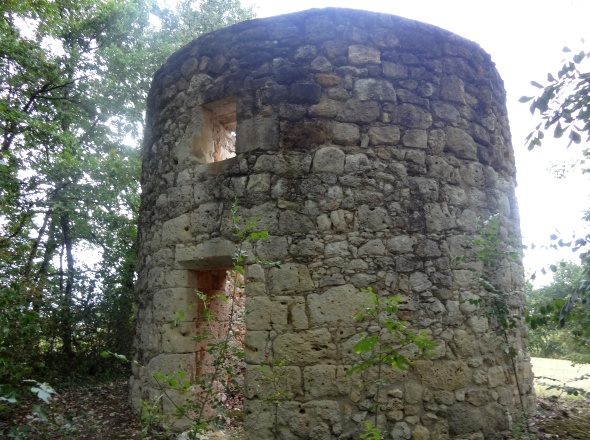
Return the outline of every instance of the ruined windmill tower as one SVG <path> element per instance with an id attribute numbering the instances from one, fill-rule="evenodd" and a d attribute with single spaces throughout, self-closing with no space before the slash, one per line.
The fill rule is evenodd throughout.
<path id="1" fill-rule="evenodd" d="M 193 376 L 199 367 L 196 343 L 191 339 L 200 323 L 193 307 L 195 288 L 209 293 L 223 289 L 226 270 L 231 267 L 235 243 L 228 217 L 235 199 L 245 220 L 260 216 L 259 228 L 269 230 L 270 238 L 253 248 L 261 258 L 282 261 L 282 269 L 254 265 L 248 268 L 245 306 L 246 396 L 244 414 L 247 439 L 355 439 L 379 403 L 381 431 L 397 439 L 493 438 L 510 427 L 510 416 L 520 405 L 510 359 L 499 347 L 496 322 L 487 318 L 469 300 L 485 295 L 475 277 L 485 269 L 478 260 L 454 264 L 453 258 L 470 253 L 479 220 L 498 214 L 502 240 L 519 233 L 514 160 L 506 111 L 504 86 L 488 54 L 474 43 L 433 26 L 385 14 L 330 8 L 249 21 L 205 35 L 177 51 L 156 74 L 149 97 L 143 163 L 136 312 L 137 361 L 163 374 L 183 368 Z M 354 361 L 350 348 L 364 329 L 350 317 L 362 301 L 360 289 L 369 286 L 383 296 L 401 294 L 405 300 L 400 313 L 413 329 L 428 331 L 437 345 L 431 360 L 420 360 L 409 371 L 391 373 L 378 403 L 372 391 L 344 373 Z M 278 408 L 266 399 L 268 383 L 259 373 L 261 363 L 270 360 L 283 362 L 286 397 Z M 511 335 L 525 407 L 532 405 L 532 374 L 519 327 Z M 509 261 L 492 281 L 507 292 L 519 292 L 524 282 L 521 262 Z M 135 369 L 130 392 L 134 404 L 157 393 L 157 387 L 143 370 Z M 170 327 L 179 309 L 187 310 L 178 327 Z M 513 293 L 512 306 L 522 307 L 522 295 Z"/>

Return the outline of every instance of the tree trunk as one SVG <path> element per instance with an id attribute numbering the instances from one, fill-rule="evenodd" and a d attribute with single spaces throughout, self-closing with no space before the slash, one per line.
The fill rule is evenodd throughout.
<path id="1" fill-rule="evenodd" d="M 74 262 L 72 250 L 72 244 L 69 214 L 64 212 L 61 216 L 62 237 L 66 253 L 67 268 L 66 273 L 65 288 L 63 289 L 62 306 L 62 316 L 61 329 L 63 345 L 63 351 L 66 356 L 72 356 L 72 325 L 73 293 L 74 273 Z"/>

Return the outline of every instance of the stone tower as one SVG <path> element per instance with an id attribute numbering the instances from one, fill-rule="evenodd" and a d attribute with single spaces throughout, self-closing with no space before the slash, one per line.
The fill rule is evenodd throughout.
<path id="1" fill-rule="evenodd" d="M 136 360 L 153 370 L 165 373 L 182 368 L 194 376 L 200 367 L 196 344 L 191 338 L 199 324 L 196 311 L 187 312 L 176 329 L 170 326 L 180 308 L 189 310 L 196 290 L 221 291 L 236 248 L 228 217 L 235 199 L 243 219 L 262 218 L 257 227 L 269 231 L 270 237 L 249 250 L 265 259 L 282 261 L 282 268 L 249 265 L 245 295 L 245 341 L 246 365 L 244 418 L 247 439 L 356 439 L 379 404 L 381 430 L 396 439 L 465 439 L 494 438 L 510 428 L 511 416 L 520 405 L 510 358 L 500 349 L 495 320 L 486 318 L 470 300 L 486 296 L 476 277 L 486 270 L 480 261 L 453 262 L 454 257 L 470 254 L 480 221 L 498 215 L 501 237 L 510 248 L 509 236 L 519 235 L 519 217 L 515 193 L 515 170 L 503 84 L 488 54 L 473 42 L 433 26 L 385 14 L 329 8 L 249 21 L 202 36 L 176 52 L 156 74 L 149 96 L 143 162 L 136 311 Z M 399 315 L 415 330 L 427 330 L 437 345 L 431 360 L 419 360 L 406 372 L 388 370 L 384 391 L 376 403 L 374 387 L 344 373 L 356 359 L 349 348 L 366 329 L 351 316 L 363 301 L 361 290 L 369 285 L 383 297 L 399 294 L 405 298 Z M 525 407 L 532 405 L 532 375 L 525 345 L 526 331 L 520 327 L 510 334 Z M 523 270 L 520 261 L 504 261 L 503 270 L 491 276 L 496 287 L 514 293 L 510 303 L 515 310 L 522 307 Z M 264 399 L 269 386 L 260 373 L 260 364 L 270 360 L 281 361 L 287 396 L 279 407 Z M 134 370 L 130 395 L 134 404 L 157 393 L 156 386 L 143 370 Z"/>

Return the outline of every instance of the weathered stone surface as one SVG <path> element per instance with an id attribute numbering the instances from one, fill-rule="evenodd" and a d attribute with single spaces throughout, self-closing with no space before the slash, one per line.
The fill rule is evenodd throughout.
<path id="1" fill-rule="evenodd" d="M 323 147 L 316 152 L 312 164 L 312 172 L 321 173 L 321 172 L 338 174 L 342 174 L 344 170 L 345 153 L 340 149 L 336 147 Z"/>
<path id="2" fill-rule="evenodd" d="M 355 312 L 359 310 L 368 298 L 367 294 L 360 291 L 354 286 L 348 284 L 346 285 L 334 287 L 321 294 L 310 294 L 308 297 L 308 302 L 310 313 L 310 324 L 312 327 L 327 323 L 335 324 L 352 325 L 352 317 Z"/>
<path id="3" fill-rule="evenodd" d="M 384 14 L 329 8 L 246 22 L 207 34 L 179 50 L 156 75 L 149 95 L 144 149 L 136 292 L 136 360 L 164 373 L 183 367 L 192 381 L 204 369 L 206 341 L 191 340 L 204 323 L 196 303 L 195 289 L 206 295 L 217 318 L 211 330 L 222 331 L 231 315 L 233 341 L 244 348 L 246 365 L 244 423 L 247 440 L 357 438 L 380 404 L 377 426 L 394 439 L 471 440 L 504 436 L 518 400 L 511 383 L 509 360 L 500 354 L 494 324 L 475 304 L 484 294 L 477 279 L 490 271 L 474 257 L 454 264 L 456 257 L 472 256 L 480 221 L 496 213 L 502 225 L 500 238 L 519 235 L 512 151 L 503 88 L 491 59 L 475 44 L 438 28 Z M 365 306 L 368 285 L 382 299 L 401 294 L 398 316 L 413 331 L 426 331 L 436 342 L 431 360 L 418 359 L 410 370 L 371 367 L 361 376 L 345 374 L 359 358 L 352 348 L 363 335 L 381 335 L 387 347 L 397 347 L 399 340 L 368 318 L 358 322 L 351 317 Z M 516 360 L 526 405 L 531 405 L 532 372 L 526 358 L 525 335 L 514 329 L 514 347 L 522 354 Z M 518 260 L 491 278 L 497 287 L 510 292 L 523 291 L 522 265 Z M 158 387 L 144 370 L 134 367 L 130 395 L 138 411 L 139 399 L 154 396 Z M 268 231 L 268 238 L 239 244 L 231 208 L 236 203 L 242 229 L 247 221 L 254 231 Z M 233 266 L 237 249 L 244 258 L 246 288 L 235 291 L 225 272 Z M 414 358 L 416 348 L 410 343 L 401 352 Z M 519 307 L 523 299 L 516 293 L 510 302 Z M 386 383 L 377 394 L 376 379 Z M 219 295 L 234 297 L 224 304 Z M 229 304 L 239 307 L 232 315 Z M 169 325 L 178 316 L 178 326 Z"/>

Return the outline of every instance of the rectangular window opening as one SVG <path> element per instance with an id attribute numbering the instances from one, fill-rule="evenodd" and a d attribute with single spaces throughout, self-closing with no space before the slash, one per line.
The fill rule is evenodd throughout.
<path id="1" fill-rule="evenodd" d="M 201 107 L 202 111 L 202 116 L 201 133 L 194 133 L 192 141 L 192 146 L 195 153 L 201 163 L 211 163 L 225 160 L 235 156 L 236 134 L 237 119 L 236 112 L 237 98 L 233 96 L 205 104 Z"/>

